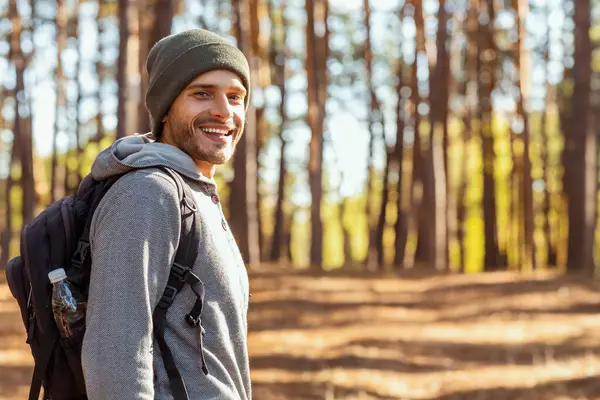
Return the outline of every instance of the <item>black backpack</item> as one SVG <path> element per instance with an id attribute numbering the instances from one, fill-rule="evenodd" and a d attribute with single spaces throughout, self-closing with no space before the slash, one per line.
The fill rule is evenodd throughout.
<path id="1" fill-rule="evenodd" d="M 81 351 L 85 327 L 67 339 L 60 336 L 52 314 L 51 297 L 52 286 L 48 278 L 48 272 L 57 268 L 64 268 L 67 273 L 68 280 L 87 300 L 91 267 L 91 255 L 89 251 L 89 232 L 93 213 L 105 193 L 122 175 L 109 178 L 105 181 L 96 181 L 89 174 L 81 183 L 77 195 L 64 197 L 49 206 L 21 230 L 20 255 L 8 261 L 6 272 L 9 288 L 18 303 L 35 364 L 28 400 L 37 400 L 43 385 L 44 399 L 59 400 L 72 400 L 87 399 L 85 384 L 81 363 Z M 177 294 L 187 282 L 198 299 L 190 313 L 186 315 L 186 321 L 191 327 L 199 329 L 204 291 L 203 283 L 191 270 L 197 255 L 199 240 L 196 222 L 196 207 L 190 188 L 179 174 L 167 168 L 159 167 L 176 181 L 181 203 L 181 238 L 165 291 L 153 313 L 154 332 L 170 382 L 172 394 L 176 400 L 188 399 L 187 390 L 164 338 L 166 312 Z M 209 374 L 202 356 L 203 373 Z"/>

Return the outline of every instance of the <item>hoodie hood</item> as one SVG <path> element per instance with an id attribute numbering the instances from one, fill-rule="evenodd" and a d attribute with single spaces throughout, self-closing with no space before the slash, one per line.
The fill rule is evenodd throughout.
<path id="1" fill-rule="evenodd" d="M 111 146 L 100 152 L 93 164 L 91 170 L 92 177 L 96 180 L 104 180 L 112 176 L 122 174 L 135 169 L 164 166 L 168 167 L 188 178 L 193 180 L 210 184 L 216 187 L 215 181 L 206 177 L 199 172 L 192 158 L 182 150 L 172 145 L 156 142 L 151 133 L 143 134 L 137 134 L 116 140 Z"/>

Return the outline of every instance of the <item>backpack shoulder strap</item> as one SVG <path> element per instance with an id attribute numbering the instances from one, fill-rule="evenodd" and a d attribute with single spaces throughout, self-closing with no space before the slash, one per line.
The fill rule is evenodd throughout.
<path id="1" fill-rule="evenodd" d="M 79 196 L 88 198 L 90 202 L 90 206 L 87 219 L 82 233 L 78 241 L 74 252 L 71 258 L 71 265 L 77 268 L 84 267 L 86 276 L 89 278 L 89 247 L 90 249 L 89 239 L 92 219 L 95 211 L 103 197 L 111 187 L 122 175 L 116 175 L 102 182 L 95 181 L 89 174 L 81 184 L 78 193 Z"/>
<path id="2" fill-rule="evenodd" d="M 188 393 L 184 382 L 176 366 L 174 358 L 165 340 L 164 334 L 166 325 L 166 313 L 177 295 L 187 282 L 197 297 L 196 303 L 190 313 L 186 315 L 186 322 L 193 327 L 200 326 L 200 316 L 204 295 L 204 288 L 202 282 L 192 271 L 197 256 L 199 244 L 199 235 L 197 231 L 197 210 L 191 189 L 179 174 L 168 168 L 161 168 L 175 181 L 181 201 L 181 230 L 180 239 L 176 254 L 174 263 L 171 268 L 168 281 L 163 294 L 153 314 L 153 329 L 157 342 L 170 383 L 172 394 L 176 400 L 188 400 Z M 201 339 L 201 350 L 202 366 L 204 373 L 208 373 L 203 355 L 202 334 Z"/>

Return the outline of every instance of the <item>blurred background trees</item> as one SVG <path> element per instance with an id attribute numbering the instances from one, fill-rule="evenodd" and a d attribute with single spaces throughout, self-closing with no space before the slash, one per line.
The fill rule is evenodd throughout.
<path id="1" fill-rule="evenodd" d="M 177 0 L 0 0 L 0 188 L 1 266 L 18 251 L 20 229 L 51 201 L 75 192 L 79 181 L 88 172 L 96 154 L 118 137 L 150 130 L 143 102 L 147 81 L 143 68 L 149 49 L 161 36 L 198 26 L 223 34 L 245 52 L 252 68 L 253 94 L 246 131 L 233 162 L 217 170 L 231 225 L 248 263 L 275 262 L 314 268 L 362 268 L 370 270 L 417 268 L 468 272 L 549 268 L 592 274 L 598 259 L 598 126 L 595 115 L 600 105 L 599 67 L 595 46 L 600 37 L 597 2 L 590 0 L 393 0 Z"/>

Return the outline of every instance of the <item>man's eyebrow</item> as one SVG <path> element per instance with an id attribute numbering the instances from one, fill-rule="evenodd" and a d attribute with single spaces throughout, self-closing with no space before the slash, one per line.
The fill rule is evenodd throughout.
<path id="1" fill-rule="evenodd" d="M 209 84 L 197 83 L 193 83 L 188 86 L 187 90 L 208 89 L 217 89 L 220 87 L 217 85 Z M 243 86 L 239 85 L 233 85 L 227 88 L 229 90 L 233 89 L 242 92 L 245 96 L 247 92 L 246 90 Z"/>

